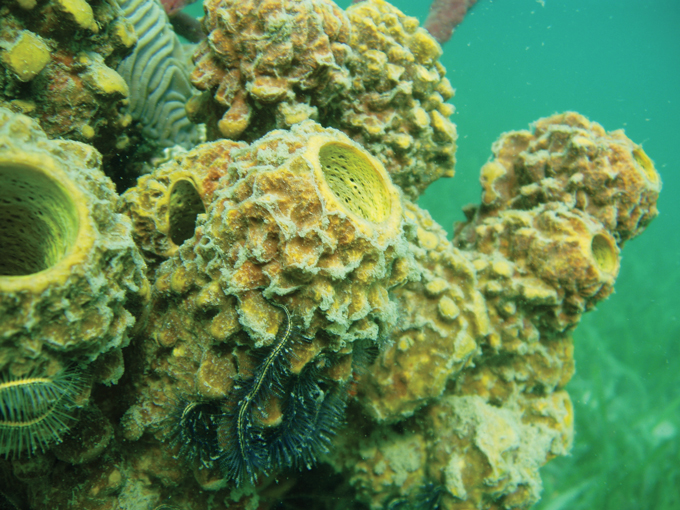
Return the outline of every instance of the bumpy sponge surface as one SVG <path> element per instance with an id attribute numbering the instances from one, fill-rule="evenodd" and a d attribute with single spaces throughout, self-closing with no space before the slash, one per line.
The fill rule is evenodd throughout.
<path id="1" fill-rule="evenodd" d="M 127 345 L 128 334 L 135 323 L 132 313 L 141 313 L 141 306 L 150 292 L 143 272 L 144 264 L 132 240 L 130 223 L 127 217 L 114 213 L 115 194 L 111 181 L 99 171 L 100 155 L 95 149 L 77 142 L 50 141 L 36 123 L 27 117 L 0 108 L 0 371 L 13 377 L 39 373 L 42 366 L 55 361 L 64 368 L 76 361 L 88 363 L 104 353 Z"/>

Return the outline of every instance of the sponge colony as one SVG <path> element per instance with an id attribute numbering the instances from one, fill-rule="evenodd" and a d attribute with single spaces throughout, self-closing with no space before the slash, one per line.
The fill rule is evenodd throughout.
<path id="1" fill-rule="evenodd" d="M 158 166 L 152 173 L 141 177 L 136 185 L 125 192 L 121 197 L 119 209 L 131 218 L 133 225 L 133 237 L 150 266 L 174 254 L 182 243 L 193 236 L 198 214 L 204 213 L 211 202 L 218 182 L 226 173 L 231 161 L 231 150 L 237 148 L 242 148 L 246 144 L 225 140 L 203 144 L 187 152 L 182 153 Z"/>
<path id="2" fill-rule="evenodd" d="M 432 182 L 442 176 L 453 177 L 457 134 L 455 126 L 449 119 L 454 107 L 446 102 L 454 96 L 454 90 L 445 75 L 446 71 L 438 60 L 442 51 L 439 45 L 418 23 L 416 18 L 406 16 L 390 4 L 381 0 L 355 3 L 346 11 L 352 28 L 350 43 L 352 51 L 345 64 L 350 71 L 351 87 L 340 91 L 337 98 L 320 114 L 320 122 L 345 132 L 380 160 L 396 184 L 413 200 Z"/>
<path id="3" fill-rule="evenodd" d="M 101 353 L 125 346 L 129 332 L 135 322 L 131 310 L 142 316 L 142 306 L 149 294 L 149 287 L 143 272 L 144 264 L 130 236 L 131 225 L 127 217 L 112 212 L 116 197 L 111 181 L 99 171 L 100 154 L 89 146 L 75 142 L 52 141 L 27 117 L 0 108 L 0 136 L 4 141 L 0 154 L 0 371 L 8 370 L 12 377 L 22 377 L 55 360 L 64 368 L 75 359 L 92 361 Z"/>
<path id="4" fill-rule="evenodd" d="M 640 233 L 658 213 L 656 203 L 661 187 L 661 180 L 651 160 L 640 146 L 629 139 L 622 130 L 606 132 L 602 126 L 575 112 L 566 112 L 538 120 L 533 126 L 533 132 L 524 130 L 505 133 L 493 145 L 494 158 L 481 169 L 482 201 L 479 211 L 482 218 L 504 209 L 529 210 L 538 205 L 552 202 L 583 211 L 599 221 L 614 237 L 619 246 Z"/>

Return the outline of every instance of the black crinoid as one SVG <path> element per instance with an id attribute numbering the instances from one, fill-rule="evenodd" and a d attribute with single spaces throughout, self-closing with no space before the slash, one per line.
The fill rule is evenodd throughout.
<path id="1" fill-rule="evenodd" d="M 259 477 L 290 468 L 296 469 L 311 468 L 321 455 L 330 451 L 332 438 L 344 420 L 350 375 L 376 359 L 372 341 L 356 341 L 352 355 L 322 352 L 316 354 L 311 361 L 303 362 L 295 352 L 318 351 L 312 344 L 316 340 L 304 336 L 286 306 L 267 300 L 269 304 L 284 312 L 273 345 L 251 351 L 247 356 L 254 367 L 238 380 L 228 399 L 207 401 L 193 397 L 183 398 L 177 402 L 169 416 L 169 441 L 178 451 L 178 456 L 190 462 L 199 462 L 208 468 L 217 466 L 225 478 L 232 480 L 238 485 L 248 482 L 255 483 Z"/>
<path id="2" fill-rule="evenodd" d="M 217 428 L 221 418 L 224 414 L 219 401 L 208 401 L 181 399 L 175 406 L 169 417 L 170 426 L 168 438 L 172 446 L 178 448 L 178 456 L 191 462 L 198 460 L 204 467 L 210 467 L 214 461 L 218 459 L 221 453 L 218 443 L 217 434 Z"/>
<path id="3" fill-rule="evenodd" d="M 344 419 L 347 389 L 329 375 L 329 369 L 337 360 L 337 354 L 320 354 L 295 374 L 291 362 L 296 359 L 295 348 L 314 340 L 304 337 L 285 306 L 269 301 L 285 313 L 272 346 L 255 352 L 257 364 L 251 376 L 238 381 L 228 411 L 223 417 L 218 430 L 222 452 L 219 462 L 224 475 L 239 484 L 249 481 L 254 483 L 258 476 L 288 468 L 312 468 L 320 455 L 329 451 L 333 435 Z"/>

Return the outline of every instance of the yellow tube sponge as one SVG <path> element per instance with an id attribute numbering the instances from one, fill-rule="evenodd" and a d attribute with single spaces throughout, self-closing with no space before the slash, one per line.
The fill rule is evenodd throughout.
<path id="1" fill-rule="evenodd" d="M 362 434 L 358 437 L 349 431 L 338 438 L 338 453 L 332 457 L 331 464 L 350 470 L 352 483 L 357 490 L 359 499 L 373 508 L 403 507 L 416 508 L 419 501 L 437 502 L 436 508 L 451 510 L 466 510 L 490 508 L 528 508 L 539 500 L 541 486 L 539 467 L 555 456 L 567 454 L 573 441 L 573 411 L 571 401 L 564 390 L 547 396 L 513 396 L 501 405 L 493 404 L 478 396 L 446 395 L 420 412 L 418 419 L 409 421 L 398 433 L 393 426 L 385 424 L 374 426 L 370 435 Z M 367 424 L 354 423 L 358 427 Z"/>
<path id="2" fill-rule="evenodd" d="M 275 131 L 252 146 L 248 152 L 239 153 L 232 172 L 233 185 L 220 191 L 196 239 L 195 252 L 205 260 L 217 258 L 227 269 L 219 278 L 225 289 L 247 304 L 246 293 L 259 289 L 267 294 L 294 295 L 296 304 L 290 306 L 308 321 L 324 319 L 316 325 L 339 336 L 343 343 L 358 338 L 376 339 L 379 331 L 378 322 L 391 322 L 392 307 L 387 300 L 386 291 L 405 278 L 403 266 L 410 257 L 402 232 L 402 208 L 400 194 L 379 162 L 340 132 L 321 128 L 316 122 L 298 124 L 291 132 Z M 261 342 L 269 336 L 245 310 L 241 310 L 241 320 Z"/>
<path id="3" fill-rule="evenodd" d="M 55 7 L 60 11 L 64 13 L 68 19 L 75 23 L 80 29 L 88 29 L 96 33 L 100 30 L 95 20 L 93 11 L 90 5 L 84 0 L 55 0 Z"/>
<path id="4" fill-rule="evenodd" d="M 187 109 L 196 121 L 206 122 L 209 138 L 224 137 L 252 141 L 273 128 L 283 128 L 318 115 L 317 107 L 323 107 L 331 102 L 338 90 L 348 87 L 348 70 L 341 66 L 347 53 L 350 27 L 345 13 L 330 0 L 319 0 L 312 2 L 301 0 L 270 1 L 256 0 L 206 0 L 203 25 L 208 37 L 200 43 L 194 57 L 196 66 L 190 79 L 198 89 L 205 91 L 203 97 L 190 102 Z"/>
<path id="5" fill-rule="evenodd" d="M 383 343 L 397 320 L 397 308 L 389 293 L 412 275 L 413 259 L 403 233 L 403 210 L 400 193 L 379 161 L 341 133 L 307 120 L 287 131 L 275 131 L 246 147 L 235 148 L 204 215 L 199 215 L 194 233 L 156 270 L 155 297 L 142 358 L 150 376 L 140 375 L 138 403 L 125 414 L 124 433 L 128 439 L 138 439 L 146 428 L 155 431 L 168 416 L 170 405 L 149 407 L 149 402 L 173 402 L 188 395 L 190 399 L 231 399 L 239 383 L 253 377 L 262 358 L 257 349 L 275 349 L 285 338 L 286 315 L 271 303 L 285 304 L 296 332 L 289 343 L 280 348 L 292 375 L 321 370 L 334 387 L 350 382 L 354 353 Z M 269 396 L 257 404 L 263 415 L 253 418 L 262 427 L 276 427 L 282 418 L 281 396 Z M 191 151 L 196 155 L 214 150 L 214 144 L 204 144 Z"/>
<path id="6" fill-rule="evenodd" d="M 453 97 L 454 91 L 445 75 L 447 70 L 437 61 L 442 53 L 441 47 L 418 23 L 417 19 L 406 15 L 383 0 L 354 3 L 347 10 L 352 29 L 350 44 L 352 52 L 345 65 L 350 69 L 351 87 L 341 93 L 322 118 L 321 122 L 341 130 L 363 145 L 383 163 L 395 182 L 412 199 L 417 198 L 431 182 L 443 176 L 453 177 L 457 134 L 455 126 L 449 119 L 454 107 L 446 102 Z"/>
<path id="7" fill-rule="evenodd" d="M 407 16 L 383 0 L 355 3 L 344 12 L 330 0 L 315 1 L 209 0 L 205 5 L 204 30 L 210 35 L 199 45 L 194 57 L 196 65 L 191 78 L 194 85 L 204 92 L 187 103 L 187 111 L 194 122 L 206 122 L 210 139 L 222 137 L 251 142 L 274 128 L 285 128 L 308 119 L 341 130 L 364 147 L 382 162 L 394 181 L 411 198 L 417 198 L 432 181 L 443 176 L 453 176 L 457 135 L 455 126 L 449 119 L 454 110 L 447 101 L 453 97 L 454 91 L 439 60 L 441 47 L 413 17 Z"/>
<path id="8" fill-rule="evenodd" d="M 129 332 L 135 323 L 134 314 L 141 316 L 142 306 L 149 296 L 149 286 L 144 275 L 144 264 L 131 238 L 131 226 L 128 218 L 112 211 L 116 197 L 111 181 L 99 171 L 100 154 L 89 146 L 75 142 L 50 141 L 33 120 L 0 108 L 0 324 L 0 372 L 14 378 L 38 372 L 53 359 L 64 368 L 75 362 L 89 363 L 105 352 L 121 348 L 127 344 Z"/>
<path id="9" fill-rule="evenodd" d="M 4 2 L 0 19 L 0 71 L 3 76 L 3 85 L 0 89 L 0 105 L 36 119 L 49 137 L 75 140 L 92 144 L 104 155 L 104 161 L 111 162 L 119 156 L 121 147 L 128 142 L 134 129 L 127 120 L 128 85 L 114 69 L 136 40 L 133 27 L 125 20 L 117 1 L 91 2 L 84 0 L 54 0 L 35 2 L 13 2 Z M 100 31 L 98 27 L 108 27 Z"/>
<path id="10" fill-rule="evenodd" d="M 395 342 L 382 351 L 369 372 L 361 377 L 356 393 L 366 413 L 350 416 L 348 434 L 341 437 L 336 454 L 329 460 L 355 484 L 361 500 L 373 507 L 412 506 L 418 501 L 431 501 L 448 510 L 467 510 L 475 508 L 528 508 L 538 500 L 541 488 L 539 468 L 554 456 L 567 454 L 573 438 L 573 410 L 565 388 L 574 371 L 572 332 L 584 314 L 611 293 L 619 270 L 621 248 L 626 240 L 642 231 L 655 215 L 660 181 L 647 155 L 620 132 L 606 134 L 602 128 L 577 114 L 568 113 L 537 121 L 535 133 L 517 132 L 506 134 L 494 146 L 495 160 L 482 167 L 482 205 L 467 209 L 468 221 L 459 227 L 450 246 L 425 214 L 407 205 L 405 232 L 415 259 L 417 277 L 391 293 L 399 305 L 401 319 L 391 335 Z M 462 360 L 455 355 L 461 338 L 469 334 L 472 341 L 469 356 Z M 355 445 L 354 429 L 371 436 Z M 400 422 L 400 434 L 395 434 L 394 420 Z M 389 455 L 399 449 L 402 456 Z"/>
<path id="11" fill-rule="evenodd" d="M 581 210 L 597 219 L 616 239 L 619 245 L 640 233 L 658 213 L 655 205 L 661 188 L 661 180 L 651 160 L 640 146 L 627 138 L 622 130 L 607 132 L 598 124 L 575 112 L 567 112 L 538 120 L 533 126 L 533 131 L 514 131 L 504 134 L 493 145 L 494 159 L 482 168 L 481 179 L 483 190 L 480 216 L 484 217 L 508 208 L 526 210 L 543 203 L 556 202 L 564 204 L 567 208 Z"/>
<path id="12" fill-rule="evenodd" d="M 212 200 L 213 194 L 217 187 L 219 179 L 224 176 L 231 161 L 231 149 L 243 148 L 246 144 L 225 140 L 204 144 L 193 150 L 179 154 L 161 165 L 152 173 L 141 177 L 136 186 L 129 189 L 121 196 L 119 209 L 131 218 L 133 225 L 133 237 L 149 264 L 152 265 L 174 254 L 182 243 L 193 235 L 198 214 L 204 213 Z"/>
<path id="13" fill-rule="evenodd" d="M 481 169 L 482 201 L 479 207 L 467 209 L 468 222 L 457 226 L 455 242 L 474 257 L 483 290 L 491 305 L 490 310 L 505 321 L 534 324 L 536 334 L 549 335 L 564 333 L 577 325 L 583 313 L 611 294 L 619 268 L 619 251 L 627 240 L 641 232 L 657 214 L 656 201 L 662 184 L 647 155 L 620 131 L 607 134 L 601 126 L 576 113 L 568 112 L 537 121 L 534 132 L 520 131 L 504 134 L 493 146 L 495 158 Z"/>
<path id="14" fill-rule="evenodd" d="M 408 277 L 411 257 L 402 233 L 402 207 L 399 193 L 380 163 L 340 132 L 324 129 L 310 121 L 297 126 L 290 132 L 276 131 L 247 148 L 232 151 L 232 162 L 214 194 L 205 216 L 200 215 L 194 236 L 183 244 L 175 255 L 159 268 L 156 285 L 159 300 L 171 299 L 178 307 L 172 306 L 171 315 L 179 320 L 189 320 L 187 327 L 193 337 L 200 336 L 203 345 L 224 341 L 242 329 L 247 331 L 253 345 L 266 345 L 272 341 L 280 319 L 271 313 L 260 296 L 287 296 L 286 304 L 314 332 L 322 328 L 334 337 L 335 348 L 339 349 L 357 339 L 376 339 L 395 318 L 395 308 L 388 298 L 387 291 Z M 183 335 L 160 316 L 154 334 L 162 344 L 172 345 Z M 187 307 L 214 310 L 198 325 Z M 205 144 L 194 151 L 211 151 L 211 144 Z M 237 316 L 229 309 L 235 305 Z"/>
<path id="15" fill-rule="evenodd" d="M 551 202 L 528 211 L 514 210 L 502 211 L 496 216 L 487 218 L 475 228 L 475 263 L 480 280 L 480 286 L 487 298 L 499 307 L 499 313 L 509 318 L 518 310 L 522 316 L 529 315 L 533 323 L 552 332 L 563 332 L 576 326 L 584 312 L 591 310 L 597 303 L 611 294 L 619 269 L 619 248 L 614 237 L 598 221 L 578 210 L 570 210 L 562 204 Z"/>
<path id="16" fill-rule="evenodd" d="M 415 260 L 415 268 L 410 282 L 392 291 L 392 297 L 399 308 L 400 321 L 391 335 L 391 341 L 381 352 L 369 371 L 362 377 L 358 398 L 367 413 L 376 420 L 394 422 L 409 416 L 432 399 L 437 398 L 443 393 L 448 381 L 454 379 L 478 350 L 477 342 L 491 331 L 484 297 L 479 290 L 476 272 L 470 260 L 447 240 L 445 231 L 431 219 L 427 212 L 410 203 L 405 204 L 405 232 Z"/>

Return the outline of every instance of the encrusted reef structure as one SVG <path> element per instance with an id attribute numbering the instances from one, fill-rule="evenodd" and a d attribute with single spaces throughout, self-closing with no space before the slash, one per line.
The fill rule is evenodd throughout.
<path id="1" fill-rule="evenodd" d="M 205 92 L 186 107 L 196 121 L 206 122 L 209 137 L 251 141 L 274 128 L 285 128 L 309 118 L 344 132 L 379 158 L 396 183 L 413 199 L 430 183 L 441 176 L 453 176 L 457 131 L 449 119 L 454 107 L 446 102 L 455 94 L 440 63 L 441 47 L 419 24 L 415 18 L 406 16 L 386 2 L 379 0 L 352 5 L 345 14 L 329 0 L 293 0 L 284 2 L 221 0 L 210 0 L 205 3 L 204 27 L 209 36 L 200 44 L 195 56 L 196 64 L 192 77 L 194 85 Z"/>
<path id="2" fill-rule="evenodd" d="M 137 41 L 134 28 L 123 16 L 116 0 L 107 0 L 89 3 L 84 0 L 7 0 L 0 7 L 0 105 L 37 119 L 48 137 L 61 137 L 92 144 L 102 152 L 108 152 L 126 143 L 125 129 L 130 125 L 132 118 L 125 110 L 129 94 L 128 84 L 115 70 L 116 66 Z"/>
<path id="3" fill-rule="evenodd" d="M 453 238 L 413 201 L 434 179 L 453 174 L 456 133 L 450 117 L 453 91 L 439 62 L 441 48 L 416 22 L 382 0 L 359 2 L 344 12 L 328 0 L 207 0 L 203 24 L 208 35 L 197 49 L 192 81 L 203 92 L 186 103 L 190 117 L 206 122 L 210 142 L 172 151 L 119 197 L 100 169 L 101 156 L 91 145 L 62 139 L 22 114 L 0 108 L 0 505 L 20 508 L 182 510 L 269 508 L 284 497 L 295 498 L 297 482 L 306 487 L 305 508 L 338 508 L 330 493 L 352 494 L 340 506 L 362 505 L 371 509 L 527 509 L 541 497 L 539 468 L 555 456 L 568 454 L 573 439 L 573 410 L 565 387 L 574 370 L 572 332 L 584 314 L 612 293 L 623 247 L 654 219 L 661 181 L 648 155 L 620 131 L 609 132 L 577 113 L 569 112 L 538 120 L 531 129 L 506 133 L 492 146 L 494 158 L 481 168 L 481 204 L 465 207 L 466 221 L 456 226 Z M 31 31 L 31 25 L 71 11 L 77 24 L 93 12 L 83 44 L 101 45 L 102 15 L 116 11 L 108 1 L 18 0 L 0 8 L 4 90 L 24 93 L 2 99 L 14 110 L 41 111 L 21 85 L 52 77 L 61 42 L 50 42 L 57 29 Z M 32 76 L 18 71 L 30 32 L 46 40 L 49 58 Z M 114 18 L 106 31 L 111 37 L 116 26 L 129 27 L 125 18 Z"/>
<path id="4" fill-rule="evenodd" d="M 191 50 L 182 46 L 174 32 L 162 7 L 157 0 L 107 0 L 88 2 L 84 0 L 10 0 L 0 5 L 0 105 L 35 118 L 48 136 L 64 138 L 91 144 L 103 154 L 105 171 L 122 191 L 142 172 L 144 160 L 157 156 L 162 149 L 176 145 L 190 148 L 203 138 L 203 128 L 189 121 L 184 104 L 196 92 L 189 80 Z"/>
<path id="5" fill-rule="evenodd" d="M 555 456 L 567 454 L 573 438 L 572 406 L 564 387 L 573 374 L 573 347 L 571 333 L 583 314 L 611 293 L 619 269 L 620 249 L 627 240 L 641 232 L 657 214 L 655 203 L 662 183 L 645 151 L 619 131 L 606 133 L 601 126 L 572 111 L 537 121 L 533 131 L 507 132 L 493 147 L 495 158 L 481 169 L 482 204 L 466 209 L 469 220 L 457 227 L 452 245 L 440 236 L 426 237 L 425 230 L 437 234 L 426 214 L 417 214 L 421 228 L 416 249 L 411 249 L 424 269 L 419 283 L 411 282 L 393 294 L 413 290 L 397 330 L 411 331 L 412 342 L 398 341 L 384 349 L 359 387 L 358 401 L 374 423 L 359 414 L 355 417 L 360 429 L 373 433 L 356 450 L 351 436 L 338 442 L 338 453 L 331 462 L 345 471 L 373 509 L 435 501 L 442 508 L 527 508 L 538 500 L 541 486 L 538 468 Z M 477 326 L 472 355 L 462 366 L 458 348 L 467 344 L 458 331 L 469 332 L 471 324 Z M 454 299 L 470 286 L 484 297 L 479 301 Z M 428 337 L 444 336 L 449 341 L 429 341 L 427 351 L 417 344 Z M 444 383 L 436 384 L 436 374 L 446 374 Z"/>
<path id="6" fill-rule="evenodd" d="M 285 128 L 309 118 L 317 117 L 317 104 L 324 107 L 334 100 L 338 92 L 349 87 L 348 71 L 343 65 L 349 50 L 350 25 L 346 14 L 330 0 L 292 0 L 281 2 L 254 0 L 207 0 L 204 5 L 206 14 L 203 20 L 204 29 L 208 36 L 199 45 L 194 57 L 196 65 L 191 77 L 193 84 L 204 93 L 188 105 L 188 112 L 196 119 L 207 124 L 209 138 L 221 137 L 251 141 L 277 127 Z"/>
<path id="7" fill-rule="evenodd" d="M 231 161 L 231 150 L 243 147 L 247 144 L 226 140 L 209 143 L 192 150 L 172 157 L 155 171 L 140 178 L 135 186 L 122 195 L 119 209 L 131 218 L 134 226 L 133 233 L 135 241 L 145 258 L 150 269 L 155 268 L 157 264 L 175 253 L 180 245 L 194 234 L 197 214 L 205 213 L 207 205 L 212 202 L 212 197 L 220 179 L 224 176 Z"/>

